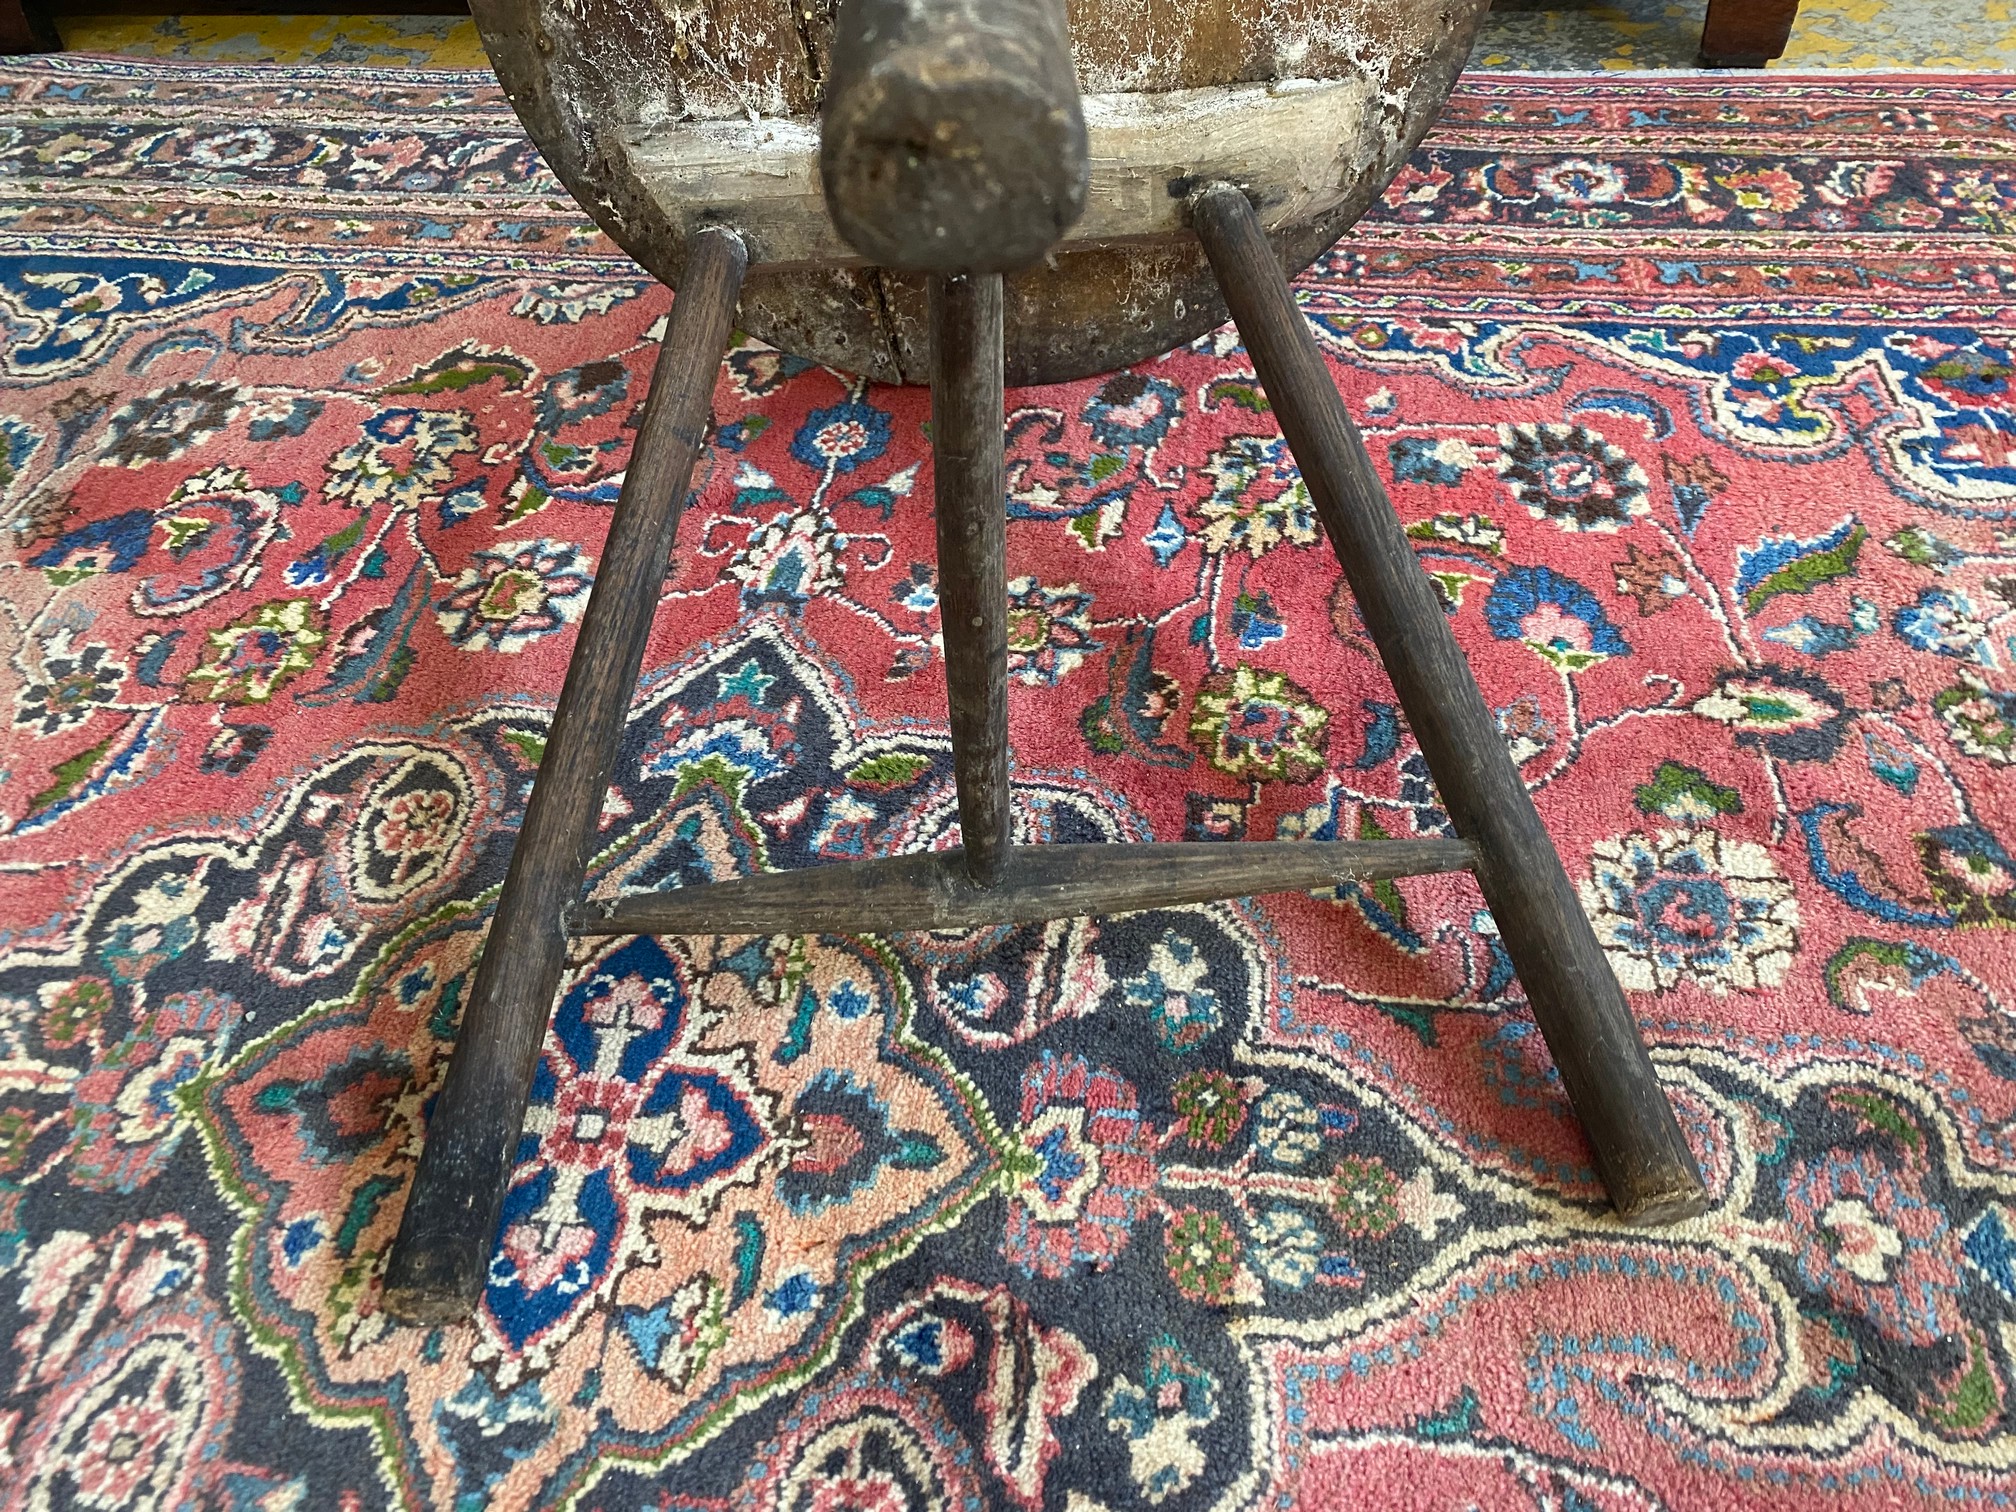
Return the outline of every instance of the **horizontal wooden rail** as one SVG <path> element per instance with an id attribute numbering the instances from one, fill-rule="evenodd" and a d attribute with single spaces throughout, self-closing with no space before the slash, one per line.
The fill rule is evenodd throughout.
<path id="1" fill-rule="evenodd" d="M 1411 839 L 1361 842 L 1241 842 L 1164 844 L 1011 846 L 1000 881 L 984 887 L 971 880 L 960 849 L 762 874 L 579 905 L 568 916 L 573 935 L 837 933 L 970 928 L 1193 904 L 1224 899 L 1470 869 L 1475 854 L 1464 840 Z"/>

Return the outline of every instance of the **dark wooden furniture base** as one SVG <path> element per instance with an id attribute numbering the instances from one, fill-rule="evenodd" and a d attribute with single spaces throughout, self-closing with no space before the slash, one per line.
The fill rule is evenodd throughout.
<path id="1" fill-rule="evenodd" d="M 1193 200 L 1194 223 L 1461 839 L 1105 846 L 1011 846 L 1006 694 L 1001 278 L 994 274 L 934 278 L 931 289 L 933 412 L 942 607 L 962 849 L 758 876 L 599 903 L 581 899 L 586 859 L 734 310 L 745 257 L 739 239 L 724 229 L 697 236 L 548 744 L 389 1263 L 383 1303 L 394 1316 L 424 1324 L 462 1319 L 481 1297 L 538 1056 L 571 934 L 801 932 L 963 927 L 1118 911 L 1465 868 L 1476 873 L 1621 1216 L 1651 1223 L 1699 1212 L 1704 1189 L 1621 992 L 1329 374 L 1249 201 L 1237 189 L 1216 184 Z"/>
<path id="2" fill-rule="evenodd" d="M 0 0 L 0 55 L 61 51 L 62 45 L 48 10 L 30 0 Z"/>
<path id="3" fill-rule="evenodd" d="M 1761 68 L 1784 52 L 1798 10 L 1799 0 L 1710 0 L 1700 47 L 1700 64 L 1710 68 Z"/>
<path id="4" fill-rule="evenodd" d="M 1295 301 L 1283 267 L 1302 265 L 1294 237 L 1271 242 L 1247 193 L 1214 172 L 1174 182 L 1188 248 L 1233 314 L 1460 838 L 1351 843 L 1017 846 L 1011 843 L 1005 552 L 1004 383 L 1013 337 L 1003 273 L 1025 272 L 1058 245 L 1084 204 L 1091 149 L 1063 52 L 1065 0 L 854 0 L 839 13 L 821 129 L 825 213 L 853 252 L 925 280 L 940 605 L 962 846 L 958 850 L 755 876 L 590 904 L 581 897 L 587 856 L 750 253 L 713 209 L 684 245 L 679 297 L 528 810 L 395 1242 L 382 1298 L 391 1315 L 423 1324 L 460 1319 L 479 1302 L 569 935 L 871 931 L 1027 922 L 1462 868 L 1476 874 L 1620 1215 L 1666 1222 L 1701 1210 L 1704 1187 L 1617 983 Z M 478 18 L 494 56 L 515 57 L 507 20 L 481 3 Z M 1448 2 L 1440 13 L 1445 46 L 1465 37 Z"/>

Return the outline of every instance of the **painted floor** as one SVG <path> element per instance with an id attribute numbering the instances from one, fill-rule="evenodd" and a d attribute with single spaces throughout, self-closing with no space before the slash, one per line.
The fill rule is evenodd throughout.
<path id="1" fill-rule="evenodd" d="M 312 16 L 183 15 L 173 16 L 109 15 L 59 18 L 58 29 L 68 50 L 221 62 L 264 62 L 444 68 L 483 67 L 488 61 L 474 25 L 467 17 L 394 15 Z"/>
<path id="2" fill-rule="evenodd" d="M 438 16 L 182 16 L 77 16 L 58 23 L 71 50 L 220 61 L 475 67 L 487 62 L 474 27 L 466 18 Z M 2016 70 L 2016 0 L 1804 0 L 1784 58 L 1773 66 L 1791 68 Z M 1623 0 L 1563 4 L 1561 0 L 1497 0 L 1472 57 L 1472 67 L 1572 71 L 1692 68 L 1695 64 L 1706 0 Z"/>

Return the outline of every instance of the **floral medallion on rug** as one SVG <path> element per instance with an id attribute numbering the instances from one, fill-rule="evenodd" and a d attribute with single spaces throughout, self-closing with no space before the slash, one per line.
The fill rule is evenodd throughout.
<path id="1" fill-rule="evenodd" d="M 1474 78 L 1360 231 L 1301 282 L 1307 310 L 1653 1047 L 1713 1193 L 1701 1220 L 1647 1232 L 1614 1221 L 1488 915 L 1464 876 L 960 935 L 616 940 L 579 951 L 556 1008 L 484 1301 L 468 1326 L 395 1327 L 379 1307 L 380 1275 L 618 489 L 668 296 L 584 224 L 482 75 L 177 67 L 64 57 L 0 70 L 0 1107 L 0 1502 L 26 1508 L 1227 1509 L 1364 1505 L 1560 1509 L 2007 1505 L 2016 1480 L 2016 82 L 1948 79 Z M 1015 822 L 1027 840 L 1432 836 L 1448 826 L 1234 335 L 1225 330 L 1124 374 L 1009 396 Z M 866 385 L 744 340 L 731 352 L 605 817 L 593 883 L 602 893 L 949 844 L 957 833 L 936 630 L 925 393 Z"/>

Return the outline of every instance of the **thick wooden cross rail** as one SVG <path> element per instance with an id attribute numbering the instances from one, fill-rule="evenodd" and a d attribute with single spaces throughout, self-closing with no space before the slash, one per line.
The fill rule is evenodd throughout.
<path id="1" fill-rule="evenodd" d="M 480 1300 L 569 937 L 637 933 L 723 934 L 963 928 L 1173 905 L 1450 870 L 1474 872 L 1620 1216 L 1666 1222 L 1700 1211 L 1704 1187 L 1617 982 L 1332 379 L 1248 193 L 1221 181 L 1189 193 L 1186 208 L 1460 839 L 1013 846 L 1007 704 L 1002 277 L 990 248 L 1036 258 L 1062 234 L 1084 182 L 1084 136 L 1068 71 L 1057 69 L 1058 0 L 937 0 L 921 9 L 861 0 L 840 10 L 826 125 L 827 195 L 839 227 L 872 220 L 877 252 L 928 273 L 939 588 L 962 847 L 948 851 L 767 874 L 596 903 L 582 898 L 587 861 L 748 260 L 742 240 L 726 226 L 694 234 L 636 443 L 548 742 L 387 1269 L 384 1307 L 411 1322 L 457 1321 Z M 949 160 L 932 161 L 929 136 L 894 128 L 872 74 L 879 67 L 946 82 Z M 1003 26 L 1033 41 L 1003 60 L 1011 88 L 987 93 L 968 74 Z M 996 235 L 938 234 L 963 197 L 991 205 Z M 889 17 L 930 13 L 927 37 Z"/>

